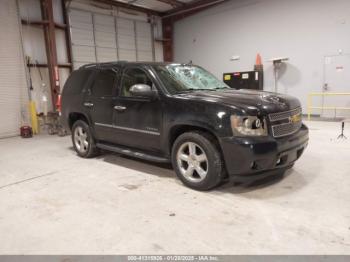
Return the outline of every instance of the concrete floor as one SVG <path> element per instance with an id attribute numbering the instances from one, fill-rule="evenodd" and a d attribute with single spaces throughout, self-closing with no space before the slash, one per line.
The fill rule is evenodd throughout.
<path id="1" fill-rule="evenodd" d="M 109 153 L 95 159 L 80 159 L 72 150 L 70 137 L 38 136 L 32 139 L 15 138 L 0 140 L 0 254 L 178 254 L 350 254 L 350 132 L 347 128 L 348 141 L 335 141 L 339 131 L 339 123 L 319 122 L 310 122 L 310 143 L 308 149 L 292 170 L 284 178 L 255 185 L 224 186 L 213 191 L 204 193 L 191 190 L 183 186 L 174 176 L 174 172 L 168 168 L 122 157 Z"/>

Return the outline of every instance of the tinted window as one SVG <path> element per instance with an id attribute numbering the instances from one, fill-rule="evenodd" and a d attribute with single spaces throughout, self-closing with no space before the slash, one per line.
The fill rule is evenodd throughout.
<path id="1" fill-rule="evenodd" d="M 69 77 L 64 86 L 64 92 L 67 94 L 79 94 L 82 90 L 90 76 L 92 75 L 92 71 L 90 70 L 79 70 L 72 72 L 72 73 Z"/>
<path id="2" fill-rule="evenodd" d="M 115 72 L 111 70 L 104 70 L 99 72 L 98 72 L 93 84 L 92 89 L 92 94 L 96 96 L 111 96 L 113 95 L 113 91 L 116 84 L 116 76 L 117 78 L 116 72 Z"/>
<path id="3" fill-rule="evenodd" d="M 151 79 L 147 76 L 146 72 L 140 69 L 136 68 L 131 68 L 133 69 L 128 69 L 124 72 L 122 80 L 122 83 L 121 96 L 131 96 L 130 92 L 129 91 L 132 86 L 136 84 L 145 84 L 151 86 L 153 85 Z"/>

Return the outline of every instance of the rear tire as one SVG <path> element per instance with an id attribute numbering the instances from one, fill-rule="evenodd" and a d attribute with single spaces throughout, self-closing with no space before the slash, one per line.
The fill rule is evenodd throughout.
<path id="1" fill-rule="evenodd" d="M 172 148 L 172 164 L 178 178 L 187 186 L 193 189 L 203 191 L 209 190 L 219 185 L 224 176 L 224 165 L 219 148 L 214 138 L 205 132 L 194 131 L 185 133 L 179 136 L 175 141 Z"/>
<path id="2" fill-rule="evenodd" d="M 95 156 L 99 154 L 99 150 L 96 146 L 95 141 L 92 135 L 92 133 L 89 126 L 85 121 L 81 120 L 78 120 L 73 124 L 72 129 L 72 138 L 73 146 L 75 150 L 80 157 L 86 158 L 90 158 Z"/>

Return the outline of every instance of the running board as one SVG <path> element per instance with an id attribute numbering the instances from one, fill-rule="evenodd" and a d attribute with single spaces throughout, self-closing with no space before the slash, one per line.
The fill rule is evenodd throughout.
<path id="1" fill-rule="evenodd" d="M 113 145 L 105 144 L 101 143 L 97 143 L 96 146 L 101 149 L 102 149 L 129 156 L 145 160 L 154 162 L 163 163 L 168 163 L 171 161 L 167 158 L 161 157 L 152 155 L 126 148 Z"/>

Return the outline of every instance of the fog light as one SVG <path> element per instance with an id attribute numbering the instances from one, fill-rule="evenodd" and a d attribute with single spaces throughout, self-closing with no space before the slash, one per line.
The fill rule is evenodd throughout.
<path id="1" fill-rule="evenodd" d="M 281 162 L 281 158 L 279 158 L 276 163 L 276 165 L 279 165 Z"/>

